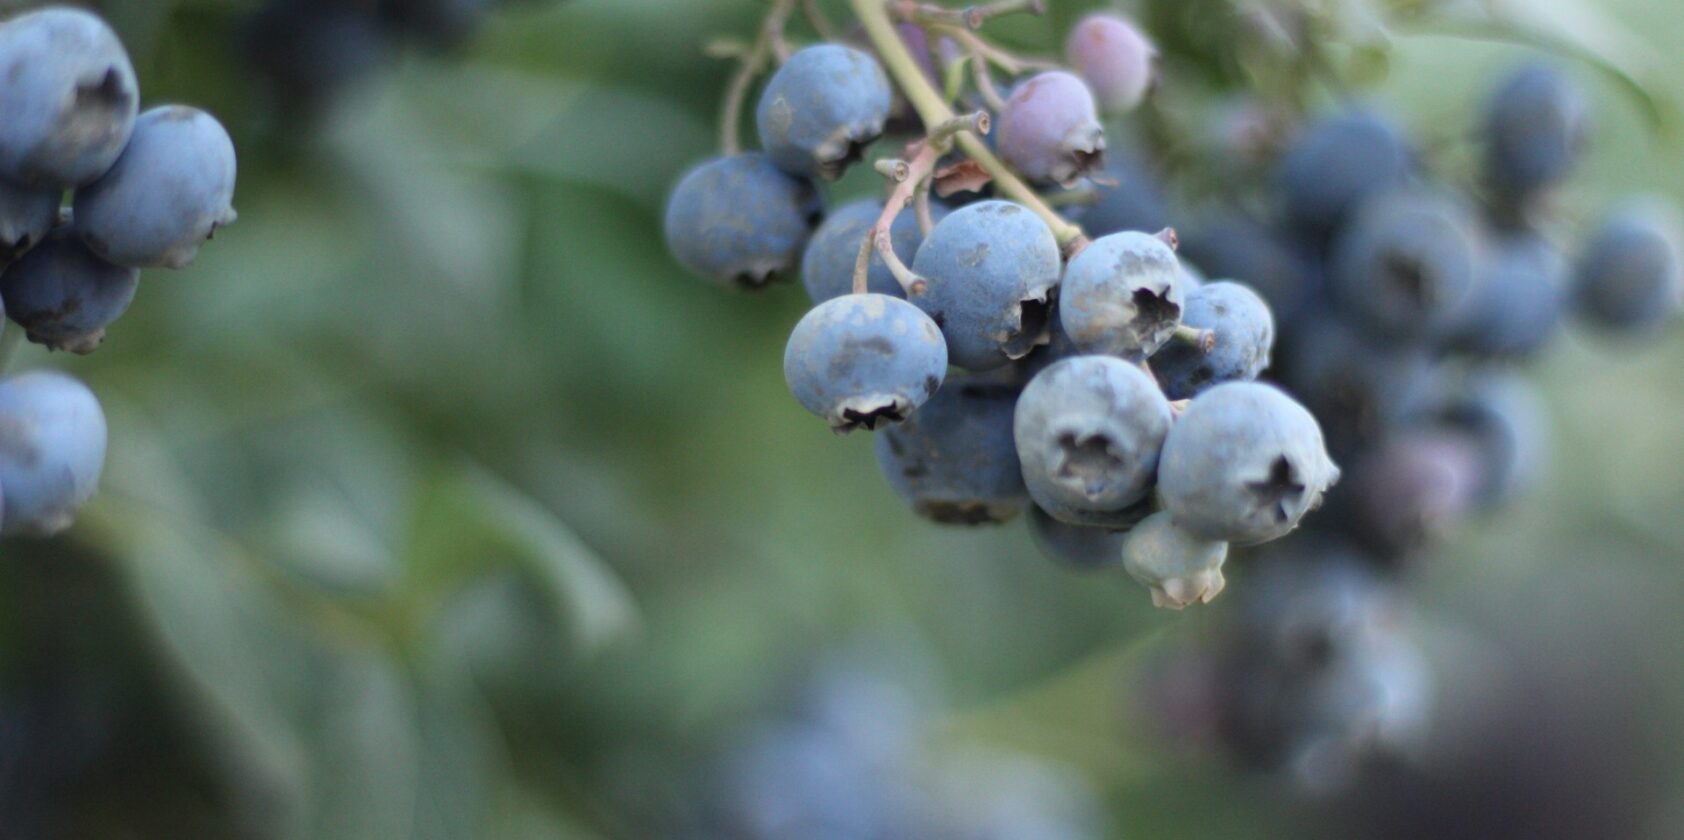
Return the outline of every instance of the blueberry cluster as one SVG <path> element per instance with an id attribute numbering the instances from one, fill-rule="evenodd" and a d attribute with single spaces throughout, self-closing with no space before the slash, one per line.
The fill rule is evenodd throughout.
<path id="1" fill-rule="evenodd" d="M 166 105 L 139 112 L 140 94 L 133 67 L 119 38 L 102 19 L 85 11 L 55 5 L 0 22 L 0 68 L 6 68 L 7 82 L 0 86 L 0 295 L 7 316 L 35 343 L 80 354 L 92 353 L 134 298 L 142 268 L 187 266 L 218 228 L 232 223 L 236 161 L 232 140 L 214 117 L 190 106 Z M 0 383 L 0 494 L 4 499 L 4 529 L 51 533 L 64 527 L 95 489 L 104 457 L 106 428 L 98 402 L 82 384 L 60 374 L 30 373 Z"/>
<path id="2" fill-rule="evenodd" d="M 841 661 L 827 661 L 796 688 L 794 702 L 733 734 L 715 760 L 706 763 L 702 814 L 676 835 L 761 840 L 789 838 L 930 838 L 934 840 L 1033 838 L 1080 840 L 1105 836 L 1102 812 L 1094 792 L 1068 769 L 1004 749 L 944 748 L 936 741 L 929 699 L 892 673 Z"/>
<path id="3" fill-rule="evenodd" d="M 1286 339 L 1270 376 L 1322 419 L 1331 453 L 1345 467 L 1340 489 L 1305 531 L 1260 553 L 1228 629 L 1170 658 L 1157 684 L 1160 700 L 1178 708 L 1166 716 L 1192 730 L 1245 764 L 1284 770 L 1311 791 L 1346 784 L 1369 762 L 1406 752 L 1430 711 L 1429 677 L 1403 616 L 1400 580 L 1462 522 L 1510 502 L 1540 475 L 1545 417 L 1518 366 L 1537 357 L 1569 315 L 1601 333 L 1640 338 L 1676 321 L 1684 294 L 1678 223 L 1672 210 L 1651 200 L 1630 199 L 1614 209 L 1569 252 L 1554 208 L 1588 136 L 1587 103 L 1568 75 L 1551 64 L 1526 63 L 1498 82 L 1477 122 L 1476 187 L 1461 190 L 1435 171 L 1398 123 L 1371 106 L 1347 106 L 1303 119 L 1283 133 L 1277 153 L 1263 156 L 1254 187 L 1265 198 L 1242 212 L 1223 199 L 1187 227 L 1183 252 L 1209 271 L 1252 279 L 1279 318 Z"/>
<path id="4" fill-rule="evenodd" d="M 669 197 L 664 229 L 671 252 L 686 269 L 723 285 L 757 289 L 798 270 L 814 305 L 795 327 L 784 353 L 785 380 L 799 402 L 838 433 L 872 429 L 885 479 L 917 513 L 942 524 L 1004 523 L 1027 510 L 1036 541 L 1056 560 L 1077 567 L 1120 567 L 1150 588 L 1154 603 L 1177 609 L 1219 594 L 1229 545 L 1265 543 L 1290 533 L 1340 477 L 1314 416 L 1280 389 L 1253 381 L 1268 367 L 1276 336 L 1272 308 L 1254 289 L 1234 280 L 1209 282 L 1179 259 L 1173 230 L 1122 229 L 1091 240 L 1046 205 L 1033 190 L 1100 192 L 1084 215 L 1125 224 L 1152 220 L 1125 205 L 1139 193 L 1112 178 L 1100 116 L 1136 107 L 1154 80 L 1154 49 L 1130 22 L 1103 13 L 1083 20 L 1069 36 L 1070 71 L 1048 70 L 1028 75 L 1004 98 L 980 72 L 974 97 L 998 107 L 963 117 L 927 106 L 934 89 L 912 90 L 925 135 L 908 143 L 906 159 L 878 161 L 892 185 L 888 200 L 861 199 L 824 218 L 820 183 L 837 180 L 890 123 L 895 94 L 877 54 L 829 42 L 793 51 L 765 84 L 755 115 L 762 150 L 713 158 L 685 174 Z M 970 59 L 950 41 L 908 35 L 941 10 L 925 8 L 889 32 L 900 85 L 927 85 L 928 43 L 960 65 Z"/>

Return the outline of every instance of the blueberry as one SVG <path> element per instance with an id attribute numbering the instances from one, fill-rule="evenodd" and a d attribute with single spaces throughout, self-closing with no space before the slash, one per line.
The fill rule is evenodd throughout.
<path id="1" fill-rule="evenodd" d="M 875 439 L 877 460 L 890 487 L 920 515 L 943 524 L 974 524 L 1006 522 L 1017 515 L 1028 501 L 1013 437 L 1013 417 L 1019 390 L 999 376 L 971 374 L 948 378 L 940 390 L 901 423 L 884 429 Z"/>
<path id="2" fill-rule="evenodd" d="M 1070 260 L 1061 289 L 1058 310 L 1063 328 L 1081 351 L 1139 359 L 1151 355 L 1171 337 L 1182 318 L 1186 280 L 1173 250 L 1156 236 L 1139 232 L 1124 232 L 1099 238 Z"/>
<path id="3" fill-rule="evenodd" d="M 1329 278 L 1336 303 L 1376 336 L 1391 340 L 1422 340 L 1440 335 L 1470 297 L 1483 257 L 1483 245 L 1473 216 L 1463 204 L 1448 195 L 1432 191 L 1405 189 L 1374 196 L 1365 204 L 1336 243 Z"/>
<path id="4" fill-rule="evenodd" d="M 1224 589 L 1225 581 L 1221 569 L 1229 550 L 1226 542 L 1201 539 L 1180 528 L 1167 512 L 1160 511 L 1148 517 L 1128 532 L 1122 546 L 1124 569 L 1136 580 L 1149 588 L 1155 606 L 1178 610 L 1195 603 L 1208 603 Z"/>
<path id="5" fill-rule="evenodd" d="M 1563 255 L 1549 242 L 1535 233 L 1524 232 L 1502 235 L 1491 242 L 1470 298 L 1454 318 L 1446 337 L 1446 347 L 1455 352 L 1476 357 L 1519 359 L 1535 355 L 1557 331 L 1565 305 L 1567 264 Z"/>
<path id="6" fill-rule="evenodd" d="M 777 166 L 790 174 L 834 180 L 861 156 L 862 150 L 881 135 L 891 107 L 891 87 L 881 67 L 870 53 L 837 44 L 821 44 L 800 49 L 772 75 L 763 92 L 755 115 L 762 149 Z"/>
<path id="7" fill-rule="evenodd" d="M 947 367 L 947 351 L 938 326 L 920 310 L 903 300 L 879 294 L 847 295 L 820 304 L 807 313 L 796 326 L 786 347 L 784 369 L 787 383 L 799 402 L 813 413 L 827 420 L 838 434 L 902 421 L 939 390 Z"/>
<path id="8" fill-rule="evenodd" d="M 1028 519 L 1031 537 L 1042 554 L 1052 561 L 1074 569 L 1089 570 L 1114 566 L 1122 562 L 1122 545 L 1127 532 L 1110 528 L 1068 524 L 1052 516 L 1038 506 L 1032 505 Z"/>
<path id="9" fill-rule="evenodd" d="M 801 274 L 804 287 L 813 302 L 817 303 L 852 292 L 853 276 L 858 254 L 868 232 L 882 211 L 883 202 L 872 199 L 862 199 L 847 204 L 831 213 L 814 233 L 802 257 Z M 903 263 L 910 264 L 924 238 L 912 208 L 908 207 L 898 214 L 891 228 L 891 245 Z M 871 292 L 905 298 L 905 292 L 876 251 L 870 257 L 867 289 Z M 932 220 L 939 222 L 949 211 L 943 204 L 931 202 Z"/>
<path id="10" fill-rule="evenodd" d="M 1257 383 L 1233 382 L 1216 386 L 1193 399 L 1166 437 L 1158 474 L 1159 501 L 1181 528 L 1206 539 L 1248 544 L 1268 541 L 1288 534 L 1306 513 L 1319 505 L 1324 491 L 1337 481 L 1340 472 L 1326 452 L 1319 425 L 1307 410 L 1275 387 Z"/>
<path id="11" fill-rule="evenodd" d="M 1614 211 L 1602 224 L 1576 262 L 1573 272 L 1571 302 L 1575 315 L 1595 327 L 1614 333 L 1642 334 L 1671 322 L 1677 315 L 1684 290 L 1684 272 L 1680 260 L 1679 226 L 1674 210 L 1660 203 L 1639 201 Z"/>
<path id="12" fill-rule="evenodd" d="M 783 173 L 762 154 L 751 153 L 712 159 L 688 171 L 669 195 L 664 220 L 665 239 L 671 253 L 685 269 L 718 283 L 745 289 L 757 289 L 792 272 L 812 231 L 822 217 L 822 198 L 810 182 Z"/>
<path id="13" fill-rule="evenodd" d="M 0 487 L 4 487 L 4 528 L 7 533 L 22 532 L 49 535 L 68 527 L 76 513 L 95 493 L 103 466 L 108 432 L 99 402 L 88 388 L 77 380 L 58 372 L 34 371 L 0 381 Z"/>
<path id="14" fill-rule="evenodd" d="M 60 228 L 0 275 L 0 293 L 9 317 L 26 330 L 29 340 L 55 349 L 89 354 L 103 341 L 106 328 L 126 310 L 136 291 L 140 270 L 116 266 L 93 254 L 69 228 Z"/>
<path id="15" fill-rule="evenodd" d="M 313 117 L 342 90 L 374 74 L 387 59 L 389 51 L 387 33 L 367 4 L 350 5 L 336 0 L 267 0 L 248 16 L 242 29 L 240 46 L 243 56 L 289 116 Z"/>
<path id="16" fill-rule="evenodd" d="M 1325 116 L 1308 126 L 1291 144 L 1280 162 L 1276 178 L 1288 219 L 1307 232 L 1322 236 L 1336 229 L 1367 197 L 1403 183 L 1410 171 L 1413 157 L 1399 129 L 1390 121 L 1364 110 L 1349 110 Z"/>
<path id="17" fill-rule="evenodd" d="M 1395 436 L 1353 464 L 1338 496 L 1343 497 L 1335 512 L 1347 514 L 1339 518 L 1355 540 L 1380 557 L 1391 560 L 1405 558 L 1445 537 L 1472 512 L 1477 493 L 1484 481 L 1480 452 L 1469 436 L 1440 429 L 1418 429 Z"/>
<path id="18" fill-rule="evenodd" d="M 1084 18 L 1071 30 L 1065 45 L 1065 58 L 1091 88 L 1099 106 L 1108 113 L 1121 114 L 1133 110 L 1144 99 L 1154 80 L 1157 49 L 1131 22 L 1117 15 L 1104 13 L 1093 13 Z"/>
<path id="19" fill-rule="evenodd" d="M 1104 166 L 1105 132 L 1098 120 L 1093 96 L 1083 81 L 1074 74 L 1048 70 L 1017 85 L 1001 112 L 995 139 L 1001 158 L 1025 177 L 1033 181 L 1072 186 L 1084 175 Z"/>
<path id="20" fill-rule="evenodd" d="M 63 191 L 52 188 L 34 189 L 15 186 L 0 179 L 0 268 L 19 257 L 45 238 L 57 220 Z"/>
<path id="21" fill-rule="evenodd" d="M 1077 207 L 1080 222 L 1090 235 L 1095 237 L 1126 231 L 1157 231 L 1169 226 L 1169 212 L 1159 175 L 1143 162 L 1125 154 L 1108 153 L 1106 166 L 1091 185 L 1096 195 L 1095 203 L 1086 207 Z"/>
<path id="22" fill-rule="evenodd" d="M 111 262 L 126 266 L 182 268 L 191 263 L 203 243 L 238 217 L 232 206 L 236 174 L 235 147 L 222 125 L 210 114 L 187 106 L 164 106 L 148 110 L 137 119 L 130 142 L 109 172 L 74 196 L 74 227 L 93 251 Z"/>
<path id="23" fill-rule="evenodd" d="M 51 7 L 17 17 L 0 26 L 0 66 L 6 67 L 6 83 L 0 86 L 0 167 L 0 176 L 20 185 L 65 188 L 88 184 L 108 171 L 131 138 L 140 96 L 130 59 L 116 35 L 104 21 L 89 12 L 62 7 Z"/>
<path id="24" fill-rule="evenodd" d="M 1173 341 L 1165 345 L 1151 360 L 1152 369 L 1170 400 L 1188 399 L 1219 382 L 1255 379 L 1268 366 L 1274 339 L 1274 322 L 1268 305 L 1251 289 L 1241 284 L 1225 281 L 1204 285 L 1188 293 L 1182 322 L 1189 326 L 1214 332 L 1215 344 L 1207 351 L 1194 343 Z"/>
<path id="25" fill-rule="evenodd" d="M 1113 357 L 1079 356 L 1054 363 L 1036 375 L 1025 388 L 1017 406 L 1014 431 L 1024 478 L 1032 498 L 1054 517 L 1072 524 L 1131 524 L 1139 518 L 1136 507 L 1146 500 L 1171 422 L 1171 408 L 1154 381 L 1137 366 Z"/>
<path id="26" fill-rule="evenodd" d="M 1331 450 L 1342 456 L 1371 445 L 1383 438 L 1408 416 L 1424 406 L 1436 387 L 1436 370 L 1425 346 L 1376 344 L 1355 327 L 1329 313 L 1307 319 L 1293 336 L 1286 366 L 1276 365 L 1284 383 L 1323 422 Z"/>
<path id="27" fill-rule="evenodd" d="M 1480 509 L 1488 511 L 1503 506 L 1528 490 L 1538 482 L 1548 456 L 1548 416 L 1535 388 L 1519 375 L 1488 371 L 1467 380 L 1455 394 L 1436 410 L 1436 420 L 1452 430 L 1467 435 L 1474 443 L 1479 459 L 1479 483 L 1473 498 Z"/>
<path id="28" fill-rule="evenodd" d="M 1487 182 L 1499 199 L 1510 204 L 1520 204 L 1563 179 L 1582 155 L 1588 135 L 1588 107 L 1581 92 L 1564 73 L 1547 63 L 1535 62 L 1520 66 L 1503 80 L 1486 105 L 1483 128 L 1485 144 L 1484 170 Z"/>
<path id="29" fill-rule="evenodd" d="M 1229 214 L 1208 219 L 1184 231 L 1178 229 L 1180 240 L 1178 255 L 1184 262 L 1194 262 L 1211 277 L 1234 279 L 1246 284 L 1262 296 L 1282 325 L 1292 321 L 1321 290 L 1316 286 L 1317 275 L 1301 250 L 1286 236 L 1250 216 Z"/>
<path id="30" fill-rule="evenodd" d="M 1046 343 L 1049 302 L 1059 282 L 1061 261 L 1058 243 L 1045 223 L 1021 205 L 990 199 L 958 208 L 937 224 L 918 251 L 911 269 L 927 281 L 927 291 L 909 298 L 932 317 L 945 333 L 951 363 L 975 371 L 994 369 L 1028 354 L 1035 346 Z"/>

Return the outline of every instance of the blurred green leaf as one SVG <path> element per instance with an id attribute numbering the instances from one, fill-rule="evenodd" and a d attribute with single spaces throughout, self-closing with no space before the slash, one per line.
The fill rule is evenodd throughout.
<path id="1" fill-rule="evenodd" d="M 511 568 L 536 588 L 566 634 L 565 642 L 576 652 L 592 652 L 632 631 L 636 624 L 636 611 L 629 592 L 611 570 L 561 520 L 516 488 L 476 466 L 466 465 L 443 471 L 427 489 L 418 508 L 409 554 L 412 577 L 410 598 L 420 600 L 428 613 L 468 581 Z"/>
<path id="2" fill-rule="evenodd" d="M 318 711 L 309 732 L 312 760 L 311 782 L 313 819 L 310 836 L 324 840 L 403 840 L 414 836 L 419 774 L 419 729 L 415 702 L 408 683 L 392 664 L 376 654 L 357 654 L 336 659 L 327 665 L 319 683 Z"/>

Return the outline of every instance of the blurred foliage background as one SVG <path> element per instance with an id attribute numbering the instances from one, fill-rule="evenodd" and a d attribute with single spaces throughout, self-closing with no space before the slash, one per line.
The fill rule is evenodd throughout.
<path id="1" fill-rule="evenodd" d="M 714 150 L 716 108 L 731 65 L 703 55 L 710 36 L 751 34 L 762 5 L 748 0 L 539 0 L 505 7 L 458 51 L 393 50 L 389 66 L 308 125 L 272 112 L 246 68 L 239 28 L 255 4 L 230 0 L 110 0 L 99 5 L 131 46 L 146 102 L 192 101 L 224 117 L 241 149 L 240 220 L 180 276 L 146 277 L 133 309 L 93 358 L 66 358 L 20 347 L 9 369 L 62 365 L 93 385 L 112 420 L 106 487 L 70 533 L 52 541 L 9 540 L 0 553 L 0 831 L 16 837 L 644 837 L 689 795 L 683 778 L 815 654 L 866 635 L 932 663 L 946 704 L 937 736 L 957 744 L 1009 747 L 1084 770 L 1104 794 L 1117 837 L 1307 836 L 1336 806 L 1287 798 L 1277 786 L 1164 754 L 1125 708 L 1133 661 L 1166 639 L 1197 632 L 1215 610 L 1159 613 L 1130 581 L 1065 573 L 1039 558 L 1022 530 L 943 530 L 915 519 L 882 486 L 866 435 L 832 438 L 784 392 L 782 343 L 806 302 L 796 286 L 757 296 L 726 294 L 680 273 L 661 245 L 658 211 L 676 174 Z M 1548 480 L 1517 510 L 1473 529 L 1411 585 L 1442 686 L 1470 647 L 1493 646 L 1546 662 L 1542 691 L 1595 688 L 1609 713 L 1638 721 L 1633 776 L 1632 811 L 1645 836 L 1678 836 L 1684 815 L 1678 603 L 1684 601 L 1683 344 L 1675 330 L 1655 345 L 1625 347 L 1569 335 L 1537 370 L 1555 419 Z M 1594 157 L 1563 204 L 1566 217 L 1587 219 L 1631 189 L 1684 196 L 1682 13 L 1672 0 L 1588 0 L 1559 8 L 1592 47 L 1647 67 L 1665 119 L 1658 133 L 1625 84 L 1585 63 L 1571 64 L 1598 104 Z M 1377 96 L 1434 137 L 1457 138 L 1493 75 L 1530 49 L 1431 32 L 1397 32 Z M 1027 47 L 1054 45 L 1088 0 L 1051 0 L 1052 14 L 999 26 L 1004 41 Z M 873 188 L 853 177 L 832 197 Z"/>

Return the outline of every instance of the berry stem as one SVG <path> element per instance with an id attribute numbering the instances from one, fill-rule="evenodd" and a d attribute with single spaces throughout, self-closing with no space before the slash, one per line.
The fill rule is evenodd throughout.
<path id="1" fill-rule="evenodd" d="M 1216 346 L 1217 336 L 1213 330 L 1196 328 L 1182 323 L 1176 327 L 1173 335 L 1174 339 L 1196 346 L 1203 353 L 1210 353 Z"/>
<path id="2" fill-rule="evenodd" d="M 868 232 L 856 261 L 852 288 L 855 294 L 865 293 L 868 289 L 869 255 L 874 248 L 908 296 L 922 294 L 927 287 L 927 282 L 909 269 L 893 250 L 891 233 L 894 220 L 920 190 L 920 186 L 929 182 L 945 145 L 932 139 L 916 141 L 910 149 L 917 148 L 910 161 L 892 161 L 895 174 L 899 174 L 898 165 L 905 164 L 907 176 L 899 179 L 889 176 L 894 185 L 878 218 Z M 942 126 L 974 119 L 974 116 L 943 121 Z"/>
<path id="3" fill-rule="evenodd" d="M 728 85 L 720 115 L 721 147 L 725 155 L 741 154 L 740 127 L 742 109 L 751 85 L 765 71 L 768 61 L 777 50 L 788 50 L 782 35 L 785 22 L 793 10 L 795 0 L 773 0 L 754 43 L 740 59 L 739 64 Z"/>
<path id="4" fill-rule="evenodd" d="M 801 0 L 801 8 L 804 16 L 821 41 L 836 41 L 836 29 L 815 0 Z"/>
<path id="5" fill-rule="evenodd" d="M 941 126 L 954 117 L 953 112 L 923 74 L 894 28 L 883 0 L 848 0 L 888 71 L 927 126 Z M 1001 193 L 1027 207 L 1047 224 L 1062 247 L 1068 251 L 1086 236 L 1081 228 L 1065 220 L 1055 212 L 984 144 L 974 132 L 963 131 L 954 136 L 959 147 L 989 173 Z"/>
<path id="6" fill-rule="evenodd" d="M 1043 14 L 1046 9 L 1045 0 L 1002 0 L 955 9 L 915 0 L 894 0 L 895 14 L 903 19 L 926 25 L 937 24 L 959 27 L 969 30 L 977 29 L 989 19 L 1015 13 Z"/>

